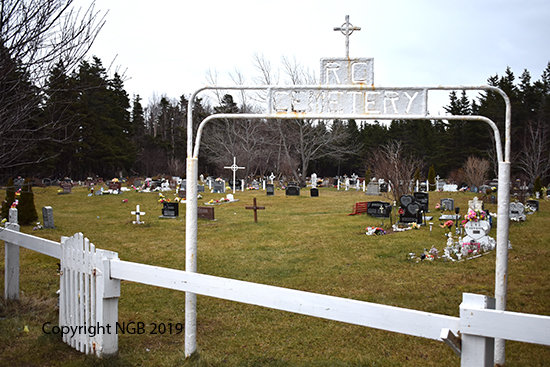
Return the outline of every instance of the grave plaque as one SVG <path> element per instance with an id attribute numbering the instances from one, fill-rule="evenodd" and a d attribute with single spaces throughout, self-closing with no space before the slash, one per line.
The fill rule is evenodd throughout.
<path id="1" fill-rule="evenodd" d="M 426 192 L 414 192 L 413 195 L 416 200 L 421 206 L 421 210 L 425 213 L 429 211 L 429 194 Z"/>
<path id="2" fill-rule="evenodd" d="M 54 224 L 53 209 L 51 206 L 46 206 L 42 208 L 43 220 L 43 227 L 46 228 L 55 228 Z"/>
<path id="3" fill-rule="evenodd" d="M 392 207 L 390 203 L 378 201 L 367 202 L 367 214 L 370 215 L 374 217 L 383 218 L 389 218 L 392 210 Z"/>
<path id="4" fill-rule="evenodd" d="M 164 202 L 163 205 L 162 214 L 161 218 L 175 218 L 179 216 L 179 206 L 177 202 Z"/>
<path id="5" fill-rule="evenodd" d="M 197 215 L 198 219 L 204 219 L 211 220 L 215 220 L 214 215 L 214 207 L 197 207 Z"/>
<path id="6" fill-rule="evenodd" d="M 310 196 L 313 197 L 318 197 L 319 195 L 319 189 L 315 187 L 310 189 Z"/>
<path id="7" fill-rule="evenodd" d="M 266 195 L 268 196 L 272 196 L 276 195 L 274 193 L 274 185 L 272 184 L 267 184 L 266 187 Z"/>

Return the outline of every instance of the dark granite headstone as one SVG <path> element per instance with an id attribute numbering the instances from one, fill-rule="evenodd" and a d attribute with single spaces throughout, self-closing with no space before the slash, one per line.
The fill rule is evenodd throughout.
<path id="1" fill-rule="evenodd" d="M 414 194 L 413 195 L 417 202 L 421 204 L 421 208 L 424 213 L 428 212 L 429 210 L 429 193 L 427 192 L 414 192 Z"/>
<path id="2" fill-rule="evenodd" d="M 527 200 L 526 205 L 527 206 L 529 206 L 533 212 L 538 212 L 539 210 L 539 201 L 537 200 Z"/>
<path id="3" fill-rule="evenodd" d="M 268 196 L 272 196 L 276 195 L 274 193 L 274 185 L 272 184 L 266 184 L 266 195 Z"/>
<path id="4" fill-rule="evenodd" d="M 383 183 L 379 185 L 380 187 L 380 192 L 383 193 L 387 193 L 388 191 L 388 185 L 387 183 Z"/>
<path id="5" fill-rule="evenodd" d="M 237 179 L 236 181 L 235 179 L 235 190 L 242 190 L 242 181 Z M 233 180 L 230 180 L 229 182 L 229 186 L 232 190 L 233 188 Z"/>
<path id="6" fill-rule="evenodd" d="M 367 202 L 367 214 L 375 217 L 384 218 L 389 218 L 391 213 L 392 207 L 390 203 L 378 201 Z"/>
<path id="7" fill-rule="evenodd" d="M 176 202 L 164 202 L 163 205 L 162 214 L 161 218 L 174 218 L 179 216 L 179 204 Z"/>
<path id="8" fill-rule="evenodd" d="M 400 200 L 401 204 L 401 209 L 403 209 L 403 214 L 400 214 L 400 222 L 405 223 L 411 223 L 415 222 L 418 224 L 422 224 L 422 208 L 420 203 L 416 201 L 413 195 L 403 195 Z"/>
<path id="9" fill-rule="evenodd" d="M 19 177 L 12 180 L 14 181 L 15 191 L 16 191 L 22 188 L 23 185 L 25 180 L 24 178 Z"/>
<path id="10" fill-rule="evenodd" d="M 215 220 L 214 217 L 214 207 L 197 207 L 197 218 L 200 219 Z"/>
<path id="11" fill-rule="evenodd" d="M 111 182 L 113 181 L 109 182 L 108 186 L 110 190 L 116 191 L 121 189 L 121 182 Z"/>
<path id="12" fill-rule="evenodd" d="M 311 188 L 310 191 L 310 196 L 313 197 L 318 197 L 319 195 L 319 189 L 317 188 Z"/>
<path id="13" fill-rule="evenodd" d="M 286 196 L 300 196 L 300 187 L 296 185 L 297 186 L 291 185 L 293 186 L 288 185 L 286 189 Z"/>

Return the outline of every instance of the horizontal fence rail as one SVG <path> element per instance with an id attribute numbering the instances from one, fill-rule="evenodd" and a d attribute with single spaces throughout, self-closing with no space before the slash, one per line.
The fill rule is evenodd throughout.
<path id="1" fill-rule="evenodd" d="M 4 228 L 0 228 L 0 239 L 8 243 L 29 249 L 55 258 L 60 259 L 61 257 L 61 243 L 30 235 L 9 229 Z"/>
<path id="2" fill-rule="evenodd" d="M 182 291 L 285 311 L 400 333 L 437 340 L 440 340 L 441 329 L 448 328 L 456 334 L 459 329 L 459 318 L 431 313 L 337 297 L 266 285 L 159 267 L 118 260 L 111 262 L 111 276 L 114 278 Z"/>

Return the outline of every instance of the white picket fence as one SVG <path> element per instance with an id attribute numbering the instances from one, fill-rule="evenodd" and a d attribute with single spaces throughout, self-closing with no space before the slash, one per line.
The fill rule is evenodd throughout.
<path id="1" fill-rule="evenodd" d="M 99 356 L 115 355 L 118 350 L 118 340 L 115 326 L 118 320 L 118 299 L 120 295 L 120 280 L 130 281 L 307 315 L 431 339 L 445 341 L 461 358 L 461 366 L 493 366 L 494 338 L 546 345 L 550 345 L 550 317 L 544 316 L 494 310 L 494 299 L 487 296 L 464 294 L 459 317 L 455 317 L 306 292 L 130 262 L 119 260 L 116 253 L 98 249 L 79 233 L 69 238 L 63 237 L 60 243 L 17 232 L 16 211 L 5 229 L 0 229 L 0 240 L 5 241 L 5 299 L 16 299 L 19 295 L 19 247 L 23 247 L 57 258 L 61 260 L 59 327 L 77 331 L 63 336 L 64 342 L 82 352 Z M 95 326 L 94 337 L 82 327 Z"/>

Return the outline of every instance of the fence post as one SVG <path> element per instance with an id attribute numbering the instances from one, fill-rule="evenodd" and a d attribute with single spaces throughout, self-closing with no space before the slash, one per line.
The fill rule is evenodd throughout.
<path id="1" fill-rule="evenodd" d="M 19 271 L 20 265 L 19 246 L 11 243 L 5 242 L 5 299 L 19 300 Z M 9 218 L 5 228 L 18 232 L 20 229 L 18 222 L 18 212 L 16 208 L 9 208 Z"/>
<path id="2" fill-rule="evenodd" d="M 97 334 L 97 341 L 99 348 L 94 345 L 95 353 L 98 357 L 105 357 L 116 356 L 118 352 L 118 336 L 116 330 L 116 326 L 118 319 L 118 300 L 120 296 L 120 279 L 115 279 L 111 278 L 110 267 L 110 261 L 118 258 L 118 254 L 110 251 L 97 249 L 98 260 L 97 267 L 99 271 L 97 273 L 97 284 L 96 282 L 97 291 L 96 295 L 97 319 L 98 325 L 106 327 Z"/>
<path id="3" fill-rule="evenodd" d="M 461 367 L 494 367 L 494 338 L 488 338 L 481 336 L 468 334 L 468 329 L 470 325 L 471 310 L 469 313 L 468 309 L 495 309 L 495 299 L 491 297 L 475 294 L 463 293 L 463 301 L 460 306 L 460 329 L 462 337 L 461 350 Z"/>

